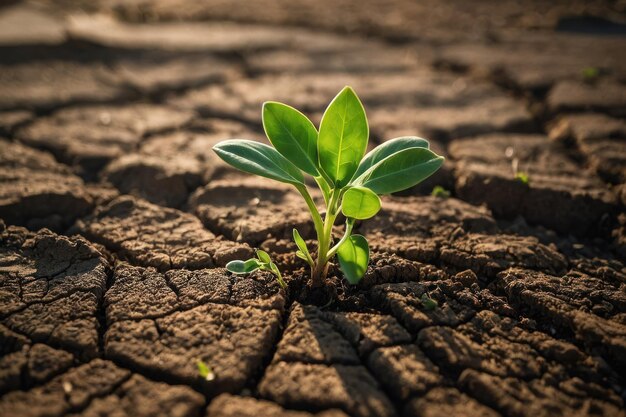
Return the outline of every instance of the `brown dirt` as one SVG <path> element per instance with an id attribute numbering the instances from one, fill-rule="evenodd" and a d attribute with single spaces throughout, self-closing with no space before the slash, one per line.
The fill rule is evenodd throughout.
<path id="1" fill-rule="evenodd" d="M 0 416 L 126 416 L 225 417 L 464 416 L 513 417 L 626 416 L 626 70 L 623 4 L 609 1 L 453 2 L 394 0 L 384 5 L 369 0 L 222 2 L 175 0 L 56 2 L 53 7 L 16 1 L 0 8 Z M 311 240 L 314 232 L 298 193 L 290 187 L 235 172 L 215 156 L 209 148 L 227 137 L 264 141 L 259 105 L 267 100 L 283 101 L 309 113 L 316 124 L 332 95 L 349 83 L 363 99 L 370 121 L 372 146 L 396 136 L 415 134 L 431 139 L 432 147 L 448 159 L 443 170 L 423 184 L 399 195 L 384 197 L 380 215 L 355 226 L 369 240 L 372 251 L 369 268 L 358 286 L 349 286 L 333 264 L 325 288 L 308 289 L 305 264 L 293 256 L 292 228 Z M 286 292 L 268 272 L 234 277 L 222 267 L 230 260 L 251 257 L 256 246 L 268 250 L 285 272 Z M 203 379 L 196 368 L 198 359 L 208 363 L 215 379 Z M 428 195 L 436 184 L 451 191 L 449 199 Z M 528 185 L 515 178 L 512 160 L 529 178 Z M 425 296 L 437 302 L 434 310 L 422 301 Z"/>

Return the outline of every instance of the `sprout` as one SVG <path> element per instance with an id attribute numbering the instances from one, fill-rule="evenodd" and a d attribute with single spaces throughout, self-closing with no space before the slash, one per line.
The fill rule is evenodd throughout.
<path id="1" fill-rule="evenodd" d="M 527 173 L 520 171 L 515 174 L 515 179 L 526 185 L 530 184 L 529 183 L 529 176 Z"/>
<path id="2" fill-rule="evenodd" d="M 443 187 L 439 185 L 438 185 L 433 188 L 431 195 L 436 197 L 443 198 L 448 198 L 451 196 L 451 192 L 447 190 Z"/>
<path id="3" fill-rule="evenodd" d="M 292 233 L 298 249 L 296 255 L 310 266 L 312 287 L 320 286 L 324 281 L 330 261 L 337 256 L 340 269 L 349 283 L 357 284 L 365 273 L 369 260 L 369 244 L 364 236 L 352 234 L 355 222 L 373 217 L 381 208 L 380 195 L 394 193 L 415 186 L 438 170 L 445 159 L 430 150 L 428 140 L 416 137 L 400 137 L 387 141 L 366 154 L 369 136 L 369 128 L 364 108 L 356 94 L 350 87 L 345 87 L 331 102 L 324 113 L 318 130 L 304 114 L 285 104 L 274 102 L 264 102 L 262 113 L 264 130 L 272 146 L 253 141 L 237 139 L 220 142 L 212 149 L 226 162 L 240 170 L 292 185 L 302 196 L 310 212 L 317 237 L 316 257 L 296 229 Z M 226 267 L 228 271 L 237 274 L 246 274 L 260 269 L 273 272 L 282 288 L 286 286 L 278 269 L 265 251 L 257 251 L 257 257 L 244 261 L 231 261 Z M 325 210 L 319 210 L 305 183 L 305 176 L 311 176 L 324 198 Z M 340 213 L 346 220 L 343 236 L 336 242 L 331 232 Z"/>
<path id="4" fill-rule="evenodd" d="M 215 379 L 215 374 L 212 370 L 204 361 L 200 360 L 198 360 L 196 364 L 198 369 L 198 372 L 201 377 L 207 381 L 211 381 Z"/>
<path id="5" fill-rule="evenodd" d="M 438 306 L 438 305 L 437 301 L 429 297 L 429 295 L 425 293 L 421 296 L 420 301 L 422 303 L 422 307 L 426 310 L 428 311 L 435 310 Z"/>

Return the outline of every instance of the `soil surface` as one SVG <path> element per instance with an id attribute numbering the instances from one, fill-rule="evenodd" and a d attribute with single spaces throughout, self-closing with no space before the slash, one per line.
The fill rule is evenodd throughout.
<path id="1" fill-rule="evenodd" d="M 341 417 L 460 416 L 517 417 L 626 416 L 626 5 L 612 1 L 477 1 L 271 0 L 253 1 L 137 0 L 5 2 L 0 7 L 0 416 Z M 265 100 L 283 101 L 308 113 L 317 124 L 326 104 L 346 84 L 352 85 L 365 103 L 371 126 L 371 147 L 401 135 L 423 135 L 448 160 L 436 175 L 402 195 L 386 196 L 379 216 L 355 226 L 370 242 L 372 254 L 368 271 L 358 286 L 348 286 L 334 265 L 324 289 L 313 291 L 305 285 L 307 272 L 290 239 L 293 226 L 308 240 L 315 237 L 303 203 L 291 187 L 235 172 L 212 154 L 211 145 L 230 137 L 264 141 L 260 109 Z M 230 260 L 248 258 L 258 246 L 270 252 L 285 272 L 286 291 L 267 273 L 235 278 L 222 267 Z M 211 378 L 201 378 L 196 365 L 200 359 L 212 369 Z M 450 195 L 431 196 L 434 186 L 442 186 Z"/>

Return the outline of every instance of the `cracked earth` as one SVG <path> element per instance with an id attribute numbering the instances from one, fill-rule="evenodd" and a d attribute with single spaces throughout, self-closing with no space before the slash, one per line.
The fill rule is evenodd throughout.
<path id="1" fill-rule="evenodd" d="M 626 36 L 626 10 L 620 1 L 474 2 L 340 0 L 199 2 L 188 0 L 8 2 L 0 10 L 0 416 L 342 417 L 457 416 L 519 417 L 626 416 Z M 311 292 L 306 286 L 306 271 L 289 237 L 295 225 L 308 240 L 314 233 L 298 194 L 285 185 L 235 172 L 212 154 L 211 145 L 230 137 L 265 141 L 259 116 L 263 100 L 283 101 L 310 114 L 317 124 L 327 103 L 343 85 L 352 85 L 364 102 L 370 121 L 372 146 L 401 135 L 425 136 L 448 161 L 436 175 L 403 194 L 384 197 L 380 215 L 355 227 L 369 239 L 373 257 L 360 285 L 349 287 L 332 266 L 326 291 Z M 259 272 L 246 277 L 230 276 L 223 267 L 229 260 L 248 258 L 256 247 L 269 251 L 284 271 L 289 290 L 283 292 L 270 274 Z M 200 378 L 195 361 L 204 360 L 215 373 L 213 381 Z M 448 198 L 429 195 L 436 184 L 452 192 Z M 529 176 L 528 185 L 515 178 L 514 165 Z M 439 305 L 430 310 L 420 300 L 425 294 Z"/>

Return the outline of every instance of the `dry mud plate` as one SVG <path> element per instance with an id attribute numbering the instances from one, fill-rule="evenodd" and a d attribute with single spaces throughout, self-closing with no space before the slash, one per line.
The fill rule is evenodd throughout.
<path id="1" fill-rule="evenodd" d="M 503 2 L 341 0 L 200 2 L 189 0 L 114 1 L 29 3 L 16 1 L 0 6 L 0 417 L 154 416 L 197 417 L 457 417 L 626 417 L 626 10 L 620 1 Z M 371 146 L 405 134 L 426 137 L 447 162 L 435 176 L 401 195 L 385 196 L 380 215 L 355 226 L 369 241 L 373 253 L 365 276 L 358 286 L 349 286 L 333 266 L 325 290 L 308 290 L 305 265 L 296 258 L 290 230 L 296 226 L 307 240 L 315 234 L 299 195 L 290 187 L 232 171 L 211 152 L 211 146 L 229 137 L 265 141 L 259 111 L 264 100 L 282 101 L 306 111 L 317 124 L 327 102 L 345 85 L 352 85 L 364 102 L 370 122 Z M 285 292 L 268 273 L 235 278 L 224 270 L 226 262 L 251 256 L 255 248 L 264 248 L 277 260 L 289 286 Z M 196 365 L 199 359 L 211 367 L 214 378 L 202 379 Z M 451 194 L 430 195 L 434 186 L 441 186 Z M 434 310 L 423 303 L 423 295 L 438 302 Z"/>

